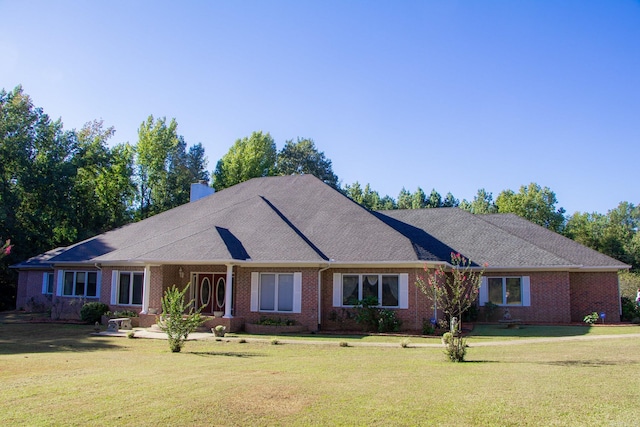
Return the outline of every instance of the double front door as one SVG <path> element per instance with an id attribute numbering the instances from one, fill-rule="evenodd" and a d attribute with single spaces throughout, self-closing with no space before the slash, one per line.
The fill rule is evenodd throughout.
<path id="1" fill-rule="evenodd" d="M 196 306 L 203 307 L 202 314 L 214 314 L 221 316 L 225 310 L 226 288 L 226 275 L 214 273 L 195 273 L 195 280 L 192 282 L 196 283 L 195 294 L 195 298 Z"/>

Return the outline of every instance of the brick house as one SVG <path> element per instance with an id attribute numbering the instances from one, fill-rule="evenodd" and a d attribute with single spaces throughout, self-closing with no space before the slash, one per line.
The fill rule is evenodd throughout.
<path id="1" fill-rule="evenodd" d="M 113 310 L 133 310 L 140 313 L 140 326 L 151 326 L 161 308 L 162 295 L 172 284 L 182 288 L 189 282 L 191 295 L 204 312 L 235 331 L 266 316 L 294 320 L 311 331 L 352 327 L 342 314 L 350 312 L 352 301 L 370 295 L 377 296 L 381 306 L 396 311 L 406 329 L 420 330 L 424 319 L 434 317 L 433 303 L 413 285 L 425 267 L 449 266 L 451 252 L 461 253 L 477 266 L 487 264 L 480 291 L 479 306 L 488 301 L 509 309 L 512 315 L 526 322 L 570 323 L 582 320 L 583 316 L 594 311 L 607 313 L 606 322 L 619 322 L 620 306 L 617 272 L 629 266 L 512 214 L 474 215 L 456 208 L 370 212 L 311 175 L 256 178 L 152 217 L 94 237 L 65 248 L 58 248 L 14 266 L 19 272 L 17 308 L 52 306 L 52 316 L 74 316 L 73 300 L 102 301 Z"/>

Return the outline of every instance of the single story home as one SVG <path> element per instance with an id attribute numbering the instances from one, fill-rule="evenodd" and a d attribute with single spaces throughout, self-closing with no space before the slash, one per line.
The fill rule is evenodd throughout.
<path id="1" fill-rule="evenodd" d="M 486 265 L 479 297 L 480 307 L 488 301 L 509 310 L 512 316 L 526 322 L 568 323 L 581 321 L 585 315 L 595 311 L 606 314 L 606 322 L 620 322 L 620 302 L 617 272 L 629 266 L 512 214 L 474 215 L 456 208 L 371 212 L 311 175 L 256 178 L 154 216 L 64 248 L 54 249 L 14 266 L 19 272 L 17 308 L 51 306 L 53 316 L 70 316 L 78 312 L 79 301 L 103 301 L 114 311 L 129 310 L 140 312 L 140 326 L 152 326 L 160 310 L 163 293 L 174 284 L 181 288 L 190 283 L 190 293 L 199 307 L 234 332 L 265 317 L 292 320 L 311 331 L 353 328 L 348 316 L 354 300 L 376 295 L 381 306 L 395 311 L 405 330 L 420 330 L 424 320 L 434 317 L 433 303 L 414 284 L 426 267 L 450 266 L 452 252 L 461 254 L 478 266 Z"/>

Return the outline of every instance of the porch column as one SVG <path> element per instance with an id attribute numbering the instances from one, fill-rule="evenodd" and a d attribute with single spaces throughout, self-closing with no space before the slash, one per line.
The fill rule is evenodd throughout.
<path id="1" fill-rule="evenodd" d="M 233 267 L 232 263 L 227 265 L 226 278 L 225 301 L 225 309 L 224 318 L 231 318 L 233 317 L 231 313 L 232 307 L 233 283 Z"/>
<path id="2" fill-rule="evenodd" d="M 150 290 L 150 283 L 151 269 L 149 265 L 145 265 L 143 280 L 142 304 L 142 309 L 141 314 L 147 314 L 149 308 Z"/>

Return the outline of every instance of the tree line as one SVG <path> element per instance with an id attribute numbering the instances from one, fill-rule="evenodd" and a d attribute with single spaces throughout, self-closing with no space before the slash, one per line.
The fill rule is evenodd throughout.
<path id="1" fill-rule="evenodd" d="M 16 275 L 7 266 L 56 247 L 69 245 L 131 222 L 140 220 L 188 202 L 191 182 L 208 181 L 218 191 L 255 177 L 296 174 L 312 174 L 369 210 L 458 207 L 475 214 L 511 212 L 634 266 L 640 267 L 639 207 L 625 201 L 607 213 L 576 213 L 566 218 L 564 208 L 558 208 L 555 193 L 534 183 L 521 187 L 518 192 L 503 190 L 494 201 L 492 194 L 481 188 L 473 200 L 458 200 L 449 192 L 443 197 L 434 189 L 427 195 L 420 187 L 413 193 L 403 188 L 396 199 L 381 195 L 367 184 L 363 186 L 358 182 L 342 186 L 332 167 L 332 163 L 310 138 L 287 140 L 279 152 L 270 133 L 254 132 L 249 136 L 237 139 L 210 174 L 204 148 L 199 142 L 190 146 L 178 132 L 176 119 L 147 117 L 138 128 L 138 141 L 109 145 L 116 131 L 99 120 L 89 121 L 81 129 L 64 130 L 61 119 L 53 120 L 18 86 L 10 92 L 0 90 L 0 238 L 10 239 L 13 244 L 11 253 L 0 259 L 0 309 L 11 308 L 15 294 Z"/>

